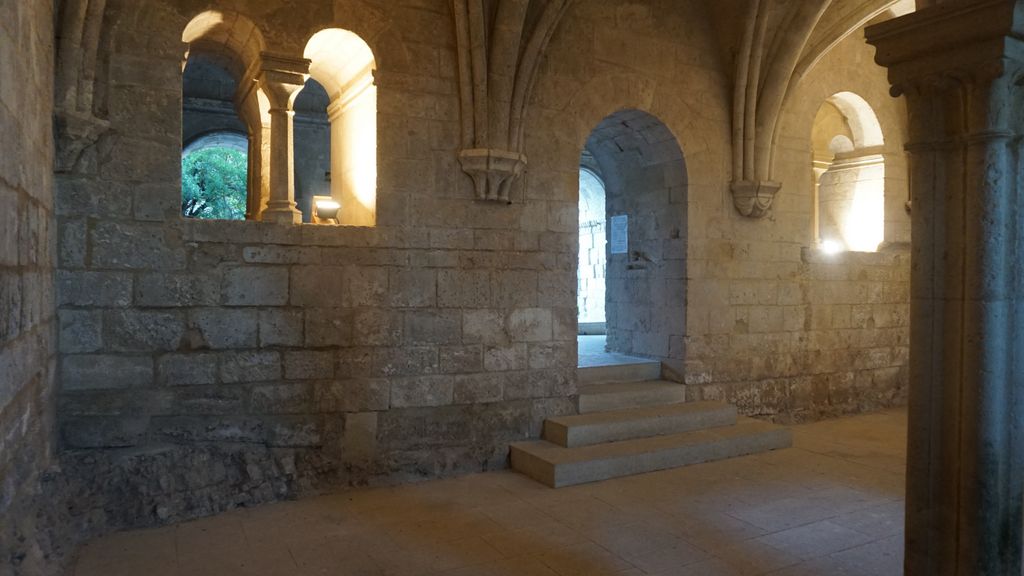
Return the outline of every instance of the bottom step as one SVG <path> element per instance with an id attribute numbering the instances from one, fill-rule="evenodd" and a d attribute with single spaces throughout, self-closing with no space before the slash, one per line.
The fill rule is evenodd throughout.
<path id="1" fill-rule="evenodd" d="M 793 443 L 790 429 L 769 423 L 741 417 L 736 425 L 690 432 L 567 449 L 545 441 L 526 442 L 511 444 L 511 467 L 551 487 L 556 488 L 678 467 L 790 447 Z"/>

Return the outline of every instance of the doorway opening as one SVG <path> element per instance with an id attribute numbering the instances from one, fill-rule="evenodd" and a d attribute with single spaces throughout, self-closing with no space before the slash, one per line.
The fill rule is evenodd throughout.
<path id="1" fill-rule="evenodd" d="M 685 357 L 684 342 L 686 331 L 686 260 L 687 172 L 683 153 L 674 135 L 660 119 L 640 110 L 621 110 L 604 119 L 590 134 L 580 158 L 578 295 L 580 364 L 617 363 L 642 358 L 681 363 Z"/>

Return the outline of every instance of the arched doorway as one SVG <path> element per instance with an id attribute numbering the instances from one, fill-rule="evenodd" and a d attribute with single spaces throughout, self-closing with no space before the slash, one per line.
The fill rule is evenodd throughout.
<path id="1" fill-rule="evenodd" d="M 606 266 L 604 292 L 605 349 L 609 352 L 655 359 L 684 358 L 683 344 L 686 331 L 686 249 L 687 173 L 683 153 L 675 137 L 665 124 L 651 114 L 638 110 L 622 110 L 606 118 L 590 134 L 581 157 L 581 203 L 592 203 L 594 194 L 585 188 L 592 178 L 599 178 L 605 192 L 604 217 Z M 581 243 L 591 238 L 591 231 L 582 229 L 589 224 L 581 219 Z M 591 311 L 581 308 L 580 326 L 588 326 L 582 314 Z M 580 270 L 581 286 L 585 275 Z M 581 205 L 581 215 L 587 213 Z"/>

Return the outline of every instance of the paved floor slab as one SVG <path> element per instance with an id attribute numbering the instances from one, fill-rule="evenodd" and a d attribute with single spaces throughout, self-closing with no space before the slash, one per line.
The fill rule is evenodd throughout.
<path id="1" fill-rule="evenodd" d="M 906 417 L 901 410 L 792 427 L 796 447 L 780 451 L 557 490 L 552 490 L 510 471 L 390 488 L 367 489 L 244 510 L 176 526 L 111 535 L 81 549 L 74 576 L 332 575 L 471 576 L 687 576 L 897 576 L 902 573 L 902 512 Z"/>

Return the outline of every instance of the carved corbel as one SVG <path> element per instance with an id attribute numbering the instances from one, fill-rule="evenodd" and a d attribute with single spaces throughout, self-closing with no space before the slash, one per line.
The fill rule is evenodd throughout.
<path id="1" fill-rule="evenodd" d="M 464 171 L 473 178 L 477 200 L 509 203 L 512 186 L 525 171 L 527 158 L 523 151 L 523 125 L 527 106 L 541 58 L 559 22 L 572 0 L 453 0 L 453 12 L 456 25 L 462 118 L 462 128 L 460 161 Z M 528 14 L 539 14 L 538 18 L 527 18 Z"/>
<path id="2" fill-rule="evenodd" d="M 752 218 L 762 218 L 767 214 L 773 203 L 776 195 L 781 188 L 781 183 L 775 182 L 768 182 L 738 181 L 731 184 L 734 205 L 741 215 Z"/>
<path id="3" fill-rule="evenodd" d="M 110 129 L 110 123 L 91 114 L 58 109 L 55 116 L 56 164 L 55 169 L 56 173 L 70 173 L 74 171 L 85 151 L 96 145 L 102 135 Z"/>
<path id="4" fill-rule="evenodd" d="M 511 185 L 523 172 L 526 166 L 526 155 L 499 150 L 479 149 L 470 149 L 461 151 L 459 158 L 463 171 L 473 178 L 477 199 L 484 200 L 508 202 Z"/>
<path id="5" fill-rule="evenodd" d="M 110 123 L 94 114 L 99 47 L 106 4 L 106 0 L 66 0 L 61 6 L 55 94 L 55 169 L 57 173 L 69 173 L 75 171 L 84 152 L 94 146 L 110 128 Z"/>

